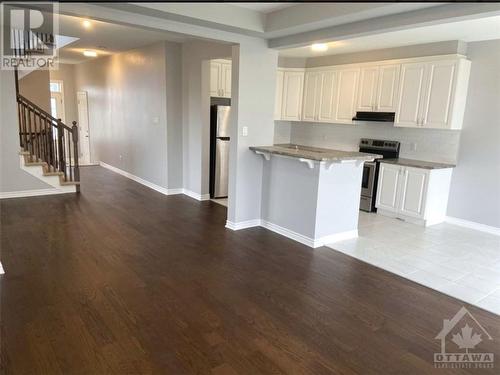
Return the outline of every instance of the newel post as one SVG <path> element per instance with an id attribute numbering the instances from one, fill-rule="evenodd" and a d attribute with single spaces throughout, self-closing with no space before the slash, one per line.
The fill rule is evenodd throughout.
<path id="1" fill-rule="evenodd" d="M 75 182 L 80 182 L 79 164 L 78 157 L 79 159 L 78 144 L 78 139 L 79 137 L 77 124 L 76 120 L 71 123 L 73 124 L 72 129 L 72 137 L 74 148 L 74 178 Z M 76 185 L 76 192 L 80 192 L 80 184 Z"/>

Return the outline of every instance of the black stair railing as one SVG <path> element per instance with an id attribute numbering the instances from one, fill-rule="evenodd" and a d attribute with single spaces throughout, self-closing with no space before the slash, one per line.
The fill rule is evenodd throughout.
<path id="1" fill-rule="evenodd" d="M 45 162 L 49 172 L 63 172 L 64 182 L 80 182 L 78 155 L 78 128 L 74 120 L 71 127 L 65 125 L 61 120 L 55 118 L 37 105 L 18 93 L 17 98 L 19 122 L 19 126 L 20 146 L 27 154 L 28 159 L 32 162 Z M 77 183 L 77 191 L 79 191 L 79 186 Z"/>

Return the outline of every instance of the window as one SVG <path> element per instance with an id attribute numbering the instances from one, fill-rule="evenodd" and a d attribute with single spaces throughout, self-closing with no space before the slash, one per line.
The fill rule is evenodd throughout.
<path id="1" fill-rule="evenodd" d="M 53 92 L 62 92 L 62 82 L 60 81 L 51 81 L 50 84 L 50 91 Z"/>

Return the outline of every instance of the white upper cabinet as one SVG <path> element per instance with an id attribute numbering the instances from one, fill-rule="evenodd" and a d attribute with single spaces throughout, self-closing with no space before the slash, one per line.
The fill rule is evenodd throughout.
<path id="1" fill-rule="evenodd" d="M 210 96 L 212 97 L 216 97 L 220 95 L 220 86 L 221 68 L 221 64 L 213 61 L 211 61 L 210 64 Z"/>
<path id="2" fill-rule="evenodd" d="M 319 111 L 320 105 L 320 100 L 322 85 L 322 73 L 320 72 L 314 71 L 305 73 L 304 91 L 302 120 L 307 121 L 314 121 L 318 120 Z"/>
<path id="3" fill-rule="evenodd" d="M 223 97 L 231 98 L 231 88 L 232 80 L 231 82 L 232 69 L 231 62 L 227 63 L 221 63 L 221 87 L 223 91 L 222 93 Z"/>
<path id="4" fill-rule="evenodd" d="M 360 79 L 358 93 L 357 111 L 367 111 L 396 112 L 397 89 L 399 81 L 400 64 L 391 64 L 389 65 L 379 65 L 362 67 L 360 71 Z"/>
<path id="5" fill-rule="evenodd" d="M 399 94 L 399 103 L 395 118 L 395 125 L 403 127 L 415 127 L 419 126 L 425 79 L 426 63 L 408 63 L 401 66 L 401 74 Z"/>
<path id="6" fill-rule="evenodd" d="M 210 60 L 210 96 L 216 97 L 220 97 L 231 98 L 231 60 Z"/>
<path id="7" fill-rule="evenodd" d="M 325 122 L 334 122 L 335 106 L 334 98 L 335 100 L 336 77 L 337 73 L 334 71 L 312 71 L 306 73 L 305 77 L 304 92 L 302 120 L 306 121 Z"/>
<path id="8" fill-rule="evenodd" d="M 394 126 L 451 129 L 460 129 L 462 125 L 470 70 L 470 61 L 459 58 L 454 58 L 411 64 L 403 64 L 401 75 L 401 86 L 399 90 L 399 104 Z"/>
<path id="9" fill-rule="evenodd" d="M 284 71 L 282 70 L 278 70 L 277 75 L 276 87 L 275 100 L 275 104 L 274 119 L 277 120 L 281 120 L 281 119 L 283 96 Z"/>
<path id="10" fill-rule="evenodd" d="M 377 102 L 377 88 L 379 73 L 379 66 L 369 66 L 367 67 L 362 67 L 360 71 L 360 78 L 358 100 L 357 111 L 375 111 Z"/>
<path id="11" fill-rule="evenodd" d="M 278 72 L 275 119 L 345 124 L 354 124 L 352 119 L 357 111 L 370 112 L 395 112 L 394 127 L 405 127 L 451 129 L 461 129 L 466 101 L 470 68 L 470 61 L 459 55 L 446 55 L 343 65 L 305 69 L 289 69 L 281 68 Z"/>
<path id="12" fill-rule="evenodd" d="M 389 65 L 383 65 L 379 67 L 379 71 L 377 92 L 376 111 L 387 112 L 395 112 L 397 108 L 397 97 L 400 75 L 400 64 L 393 64 Z"/>
<path id="13" fill-rule="evenodd" d="M 284 71 L 283 86 L 282 111 L 281 118 L 282 120 L 297 121 L 301 121 L 301 115 L 303 91 L 304 77 L 304 71 L 286 70 Z"/>
<path id="14" fill-rule="evenodd" d="M 333 122 L 335 117 L 335 96 L 336 92 L 337 80 L 337 72 L 331 70 L 329 71 L 323 71 L 321 74 L 321 93 L 319 98 L 320 104 L 319 108 L 317 121 L 322 122 Z"/>
<path id="15" fill-rule="evenodd" d="M 336 103 L 334 121 L 336 123 L 346 123 L 353 124 L 352 118 L 354 117 L 356 110 L 356 106 L 358 82 L 360 70 L 359 68 L 349 68 L 345 69 L 337 70 L 337 82 L 338 80 L 336 95 Z"/>

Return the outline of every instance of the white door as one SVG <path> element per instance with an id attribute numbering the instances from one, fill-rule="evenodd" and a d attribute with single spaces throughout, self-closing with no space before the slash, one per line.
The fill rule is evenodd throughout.
<path id="1" fill-rule="evenodd" d="M 319 105 L 319 100 L 321 93 L 321 86 L 322 72 L 307 72 L 305 75 L 304 90 L 303 107 L 302 116 L 302 120 L 307 121 L 314 121 L 318 119 Z"/>
<path id="2" fill-rule="evenodd" d="M 66 120 L 65 121 L 64 103 L 63 94 L 59 92 L 51 92 L 51 97 L 50 101 L 51 109 L 51 114 L 54 118 L 61 119 L 65 124 Z"/>
<path id="3" fill-rule="evenodd" d="M 423 94 L 425 89 L 425 83 L 426 63 L 409 63 L 401 65 L 401 78 L 398 99 L 399 101 L 396 113 L 394 125 L 402 127 L 419 127 L 420 121 L 420 115 L 421 111 Z"/>
<path id="4" fill-rule="evenodd" d="M 275 106 L 274 119 L 277 120 L 281 120 L 282 114 L 283 89 L 284 72 L 280 70 L 277 73 L 276 91 L 275 96 Z"/>
<path id="5" fill-rule="evenodd" d="M 79 129 L 79 161 L 80 165 L 91 164 L 89 129 L 88 106 L 87 92 L 83 91 L 79 91 L 77 94 L 78 123 L 77 125 Z"/>
<path id="6" fill-rule="evenodd" d="M 337 76 L 335 71 L 327 71 L 322 73 L 321 95 L 319 99 L 319 106 L 318 121 L 323 122 L 334 122 L 335 112 L 335 96 L 337 81 Z"/>
<path id="7" fill-rule="evenodd" d="M 453 100 L 453 95 L 455 91 L 455 77 L 457 66 L 457 60 L 445 60 L 429 63 L 428 68 L 426 91 L 424 97 L 423 108 L 421 117 L 422 119 L 422 126 L 432 128 L 450 128 L 451 107 Z"/>
<path id="8" fill-rule="evenodd" d="M 405 167 L 403 177 L 401 183 L 401 195 L 400 212 L 405 215 L 417 218 L 424 218 L 425 193 L 427 188 L 429 170 Z"/>
<path id="9" fill-rule="evenodd" d="M 231 63 L 221 63 L 221 82 L 222 96 L 227 98 L 231 98 Z"/>
<path id="10" fill-rule="evenodd" d="M 396 112 L 397 106 L 397 99 L 400 70 L 400 64 L 395 65 L 383 65 L 379 67 L 377 95 L 376 104 L 377 102 L 376 110 L 382 112 Z"/>
<path id="11" fill-rule="evenodd" d="M 362 67 L 360 71 L 360 76 L 358 98 L 357 111 L 376 111 L 377 89 L 377 85 L 379 73 L 379 67 L 377 66 Z"/>
<path id="12" fill-rule="evenodd" d="M 352 124 L 352 119 L 355 115 L 356 109 L 357 92 L 359 73 L 359 67 L 354 69 L 349 69 L 339 70 L 337 73 L 338 77 L 338 81 L 336 97 L 336 105 L 335 122 L 340 123 L 347 123 Z"/>
<path id="13" fill-rule="evenodd" d="M 282 115 L 282 120 L 288 120 L 297 121 L 301 120 L 301 115 L 303 91 L 304 72 L 286 71 L 284 73 L 284 83 Z"/>
<path id="14" fill-rule="evenodd" d="M 400 179 L 401 166 L 380 163 L 379 175 L 377 192 L 376 203 L 376 207 L 391 212 L 398 212 L 398 203 Z"/>
<path id="15" fill-rule="evenodd" d="M 210 65 L 210 96 L 216 97 L 221 96 L 220 86 L 221 76 L 221 64 L 217 62 L 211 60 Z"/>

